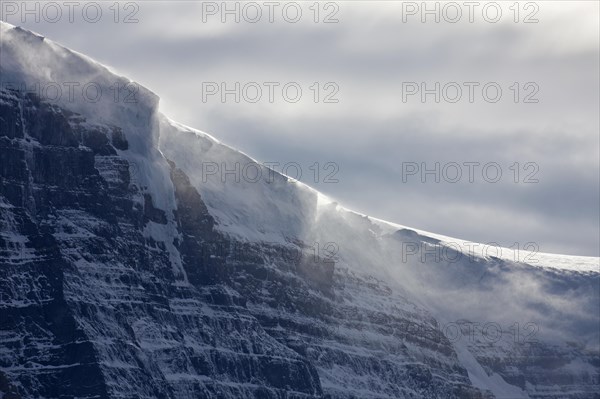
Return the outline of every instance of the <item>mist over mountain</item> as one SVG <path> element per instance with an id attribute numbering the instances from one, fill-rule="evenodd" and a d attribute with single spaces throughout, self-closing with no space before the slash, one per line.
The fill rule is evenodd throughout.
<path id="1" fill-rule="evenodd" d="M 161 112 L 158 95 L 94 61 L 34 33 L 1 22 L 0 37 L 0 397 L 7 398 L 600 398 L 600 259 L 488 247 L 422 231 L 353 212 L 307 186 L 261 164 L 203 132 L 174 122 Z"/>

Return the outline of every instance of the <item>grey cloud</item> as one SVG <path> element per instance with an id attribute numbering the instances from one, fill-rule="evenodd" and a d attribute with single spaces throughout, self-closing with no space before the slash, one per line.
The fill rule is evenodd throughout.
<path id="1" fill-rule="evenodd" d="M 263 161 L 298 161 L 305 167 L 315 162 L 338 161 L 340 184 L 308 183 L 361 212 L 411 226 L 475 241 L 504 243 L 538 241 L 542 251 L 599 256 L 599 220 L 599 75 L 598 40 L 575 28 L 594 9 L 561 7 L 560 12 L 542 9 L 541 22 L 530 26 L 511 24 L 401 24 L 397 5 L 372 6 L 342 3 L 340 23 L 325 26 L 312 24 L 200 24 L 197 6 L 166 8 L 159 4 L 141 3 L 140 24 L 25 24 L 30 28 L 95 58 L 149 87 L 162 98 L 163 109 L 174 119 L 205 131 Z M 239 104 L 201 103 L 199 94 L 202 80 L 270 80 L 335 81 L 340 83 L 341 104 Z M 405 81 L 500 81 L 505 88 L 515 81 L 537 81 L 540 86 L 540 104 L 439 104 L 401 103 L 400 86 Z M 428 163 L 454 161 L 501 162 L 504 168 L 516 161 L 538 163 L 540 184 L 423 184 L 414 180 L 402 184 L 399 165 L 402 160 Z"/>

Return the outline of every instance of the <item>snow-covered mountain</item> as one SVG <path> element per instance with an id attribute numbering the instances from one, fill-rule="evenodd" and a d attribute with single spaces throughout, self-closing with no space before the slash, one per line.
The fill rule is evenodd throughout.
<path id="1" fill-rule="evenodd" d="M 314 190 L 265 167 L 205 133 L 174 122 L 160 112 L 158 96 L 84 56 L 23 29 L 0 22 L 0 398 L 572 398 L 600 398 L 600 259 L 493 249 L 389 223 L 347 210 Z M 53 83 L 64 89 L 60 99 L 36 89 L 36 84 L 51 89 Z M 90 83 L 103 94 L 82 96 L 81 88 Z"/>

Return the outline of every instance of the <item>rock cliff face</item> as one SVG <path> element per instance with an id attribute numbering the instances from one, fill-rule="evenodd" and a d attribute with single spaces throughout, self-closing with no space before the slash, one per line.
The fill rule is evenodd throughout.
<path id="1" fill-rule="evenodd" d="M 171 122 L 158 112 L 156 96 L 144 89 L 133 104 L 103 99 L 96 103 L 50 101 L 21 88 L 37 81 L 94 81 L 107 88 L 115 81 L 129 83 L 95 63 L 31 33 L 2 23 L 0 120 L 0 398 L 490 398 L 494 397 L 597 398 L 600 385 L 598 347 L 598 272 L 566 272 L 480 257 L 475 262 L 401 261 L 407 243 L 443 248 L 442 241 L 340 209 L 313 191 L 259 165 L 262 179 L 230 179 L 203 172 L 207 164 L 229 170 L 253 160 L 204 134 Z M 469 321 L 454 322 L 462 341 L 443 324 L 453 320 L 486 320 L 476 309 L 493 310 L 494 292 L 513 290 L 515 281 L 538 280 L 537 293 L 549 300 L 542 305 L 533 294 L 517 293 L 517 299 L 501 299 L 505 308 L 516 304 L 528 310 L 512 318 L 536 321 L 540 342 L 522 344 L 505 334 L 493 341 L 481 331 L 469 333 Z M 484 303 L 461 304 L 480 297 Z"/>
<path id="2" fill-rule="evenodd" d="M 2 147 L 2 232 L 2 273 L 2 368 L 7 379 L 26 397 L 92 396 L 111 397 L 318 397 L 327 394 L 348 398 L 347 384 L 356 385 L 356 381 L 337 381 L 336 368 L 348 369 L 340 374 L 360 376 L 363 391 L 386 396 L 477 397 L 448 340 L 436 329 L 430 315 L 400 296 L 395 298 L 384 284 L 334 270 L 334 262 L 314 257 L 310 251 L 273 244 L 239 242 L 215 230 L 215 222 L 185 173 L 169 162 L 171 180 L 177 207 L 172 216 L 153 205 L 153 197 L 132 183 L 133 166 L 117 153 L 129 146 L 118 126 L 87 125 L 82 117 L 13 90 L 1 92 Z M 395 312 L 378 311 L 352 300 L 356 294 L 394 303 Z M 413 336 L 405 329 L 409 322 L 425 326 L 426 334 Z M 332 376 L 325 382 L 342 384 L 323 387 L 318 372 Z M 170 218 L 175 224 L 174 234 L 166 234 Z"/>

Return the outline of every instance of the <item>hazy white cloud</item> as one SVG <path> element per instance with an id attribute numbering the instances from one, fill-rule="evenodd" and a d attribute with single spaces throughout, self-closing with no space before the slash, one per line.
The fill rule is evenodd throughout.
<path id="1" fill-rule="evenodd" d="M 208 2 L 140 2 L 135 24 L 113 23 L 109 9 L 101 21 L 93 25 L 79 18 L 73 23 L 25 22 L 9 17 L 7 21 L 31 29 L 92 57 L 150 88 L 161 97 L 162 110 L 174 119 L 208 132 L 264 161 L 298 162 L 305 166 L 332 161 L 339 165 L 339 184 L 313 184 L 342 203 L 357 207 L 359 211 L 392 221 L 475 241 L 538 242 L 542 251 L 598 256 L 599 192 L 599 6 L 596 1 L 537 2 L 536 24 L 515 23 L 505 2 L 501 21 L 492 25 L 476 13 L 474 23 L 420 23 L 418 14 L 402 21 L 403 2 L 335 2 L 337 9 L 320 9 L 320 19 L 334 11 L 340 23 L 314 23 L 310 3 L 302 3 L 303 18 L 297 23 L 287 23 L 277 11 L 272 24 L 264 14 L 260 22 L 221 23 L 219 14 L 202 17 Z M 539 183 L 526 186 L 522 184 L 442 184 L 403 183 L 400 166 L 403 161 L 426 162 L 471 161 L 511 163 L 535 162 L 539 167 Z M 299 82 L 304 94 L 298 104 L 283 101 L 279 92 L 274 102 L 219 102 L 217 95 L 203 103 L 202 90 L 204 82 L 226 82 L 230 87 L 236 82 Z M 504 92 L 498 103 L 485 102 L 478 87 L 474 103 L 420 102 L 418 94 L 403 102 L 403 82 L 449 83 L 496 82 Z M 339 88 L 335 104 L 314 103 L 310 85 L 334 82 Z M 537 85 L 539 103 L 523 104 L 523 97 L 532 91 L 523 86 L 531 81 Z M 513 82 L 519 82 L 519 103 L 513 103 Z M 521 10 L 521 20 L 532 10 Z M 321 97 L 328 92 L 321 86 Z"/>

